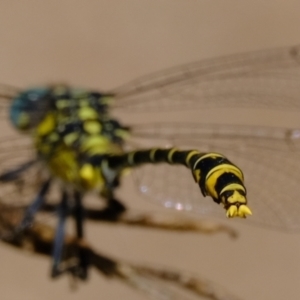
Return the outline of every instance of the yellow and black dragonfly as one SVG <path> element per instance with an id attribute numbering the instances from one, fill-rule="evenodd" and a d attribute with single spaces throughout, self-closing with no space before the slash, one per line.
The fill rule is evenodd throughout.
<path id="1" fill-rule="evenodd" d="M 48 198 L 57 199 L 58 215 L 59 222 L 54 245 L 52 277 L 63 272 L 60 267 L 66 217 L 71 214 L 75 218 L 77 237 L 83 239 L 83 223 L 85 208 L 82 199 L 89 191 L 95 191 L 104 201 L 105 207 L 90 214 L 91 218 L 118 222 L 127 207 L 116 197 L 115 192 L 127 170 L 132 169 L 136 171 L 139 190 L 166 207 L 197 212 L 204 216 L 244 217 L 253 213 L 248 222 L 288 231 L 298 231 L 300 226 L 298 194 L 300 173 L 297 166 L 299 137 L 299 131 L 291 128 L 269 128 L 201 123 L 201 115 L 209 108 L 267 108 L 294 110 L 300 108 L 299 59 L 299 46 L 289 47 L 235 55 L 183 65 L 135 80 L 110 92 L 105 92 L 74 88 L 67 85 L 59 84 L 22 90 L 2 85 L 2 128 L 9 133 L 2 137 L 0 143 L 1 177 L 0 198 L 13 206 L 28 205 L 22 222 L 15 232 L 19 232 L 31 223 L 34 216 L 42 207 L 47 208 Z M 86 277 L 88 260 L 80 253 L 80 263 L 73 272 L 82 278 Z M 176 111 L 186 115 L 191 122 L 182 122 L 171 114 Z M 113 116 L 119 112 L 123 115 L 119 118 Z M 120 122 L 127 116 L 128 122 Z M 246 176 L 246 188 L 243 182 Z M 19 130 L 14 131 L 11 125 Z"/>

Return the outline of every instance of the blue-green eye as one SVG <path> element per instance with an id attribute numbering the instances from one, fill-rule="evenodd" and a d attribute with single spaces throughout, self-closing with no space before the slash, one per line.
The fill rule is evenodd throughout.
<path id="1" fill-rule="evenodd" d="M 45 88 L 34 88 L 26 91 L 20 94 L 15 98 L 13 100 L 10 111 L 10 118 L 12 122 L 17 128 L 22 129 L 28 129 L 36 123 L 35 120 L 38 120 L 42 112 L 40 111 L 41 105 L 40 100 L 44 100 L 48 93 L 49 93 L 49 89 Z"/>

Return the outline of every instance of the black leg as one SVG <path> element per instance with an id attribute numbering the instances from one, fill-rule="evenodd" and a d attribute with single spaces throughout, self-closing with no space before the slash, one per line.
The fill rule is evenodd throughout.
<path id="1" fill-rule="evenodd" d="M 126 211 L 126 208 L 124 204 L 123 204 L 118 200 L 114 198 L 111 198 L 107 200 L 107 205 L 104 209 L 98 210 L 87 210 L 87 215 L 88 219 L 95 220 L 111 221 L 112 222 L 116 221 L 119 217 L 120 215 Z"/>
<path id="2" fill-rule="evenodd" d="M 84 217 L 90 220 L 99 221 L 109 221 L 113 222 L 117 220 L 120 216 L 123 213 L 127 210 L 125 205 L 123 204 L 118 200 L 114 198 L 111 198 L 107 200 L 107 205 L 105 208 L 98 210 L 100 209 L 90 209 L 86 208 L 84 212 Z M 49 212 L 54 212 L 56 210 L 56 206 L 54 204 L 44 203 L 41 209 L 42 211 Z"/>
<path id="3" fill-rule="evenodd" d="M 52 256 L 53 260 L 52 270 L 51 275 L 53 278 L 57 277 L 64 272 L 60 267 L 61 261 L 64 242 L 65 232 L 65 222 L 68 215 L 68 196 L 65 190 L 62 195 L 62 198 L 60 203 L 58 207 L 58 219 L 59 217 L 58 227 L 57 227 L 54 241 L 53 252 Z"/>
<path id="4" fill-rule="evenodd" d="M 23 164 L 17 168 L 13 170 L 8 171 L 4 173 L 0 174 L 0 181 L 5 182 L 7 182 L 12 181 L 17 179 L 19 175 L 32 166 L 36 163 L 36 160 L 31 160 L 33 161 L 29 161 Z"/>
<path id="5" fill-rule="evenodd" d="M 79 192 L 75 192 L 74 196 L 75 204 L 73 212 L 73 216 L 75 220 L 76 231 L 76 235 L 79 240 L 83 239 L 84 236 L 83 225 L 85 214 L 84 208 L 82 204 L 82 197 L 80 193 Z M 78 255 L 79 261 L 78 270 L 76 275 L 82 279 L 84 280 L 87 279 L 88 273 L 88 263 L 89 265 L 87 254 L 86 256 L 86 251 L 81 251 L 83 250 L 78 249 Z"/>
<path id="6" fill-rule="evenodd" d="M 44 197 L 48 191 L 50 186 L 51 180 L 52 179 L 50 179 L 43 183 L 43 184 L 41 188 L 36 197 L 32 203 L 27 209 L 25 213 L 22 221 L 16 230 L 17 230 L 17 232 L 21 231 L 33 222 L 33 220 L 34 216 L 41 207 L 43 205 L 45 197 Z"/>

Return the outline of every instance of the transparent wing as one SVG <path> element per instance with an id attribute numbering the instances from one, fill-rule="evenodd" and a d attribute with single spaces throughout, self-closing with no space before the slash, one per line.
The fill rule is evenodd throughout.
<path id="1" fill-rule="evenodd" d="M 300 103 L 298 99 L 300 92 L 300 45 L 237 54 L 204 60 L 175 67 L 139 78 L 109 92 L 108 94 L 115 95 L 116 100 L 113 106 L 116 110 L 127 110 L 131 112 L 148 111 L 155 111 L 209 108 L 216 107 L 236 107 L 269 108 L 271 103 L 273 108 L 291 110 L 300 108 Z M 12 97 L 21 90 L 8 85 L 0 84 L 0 111 L 6 111 Z"/>
<path id="2" fill-rule="evenodd" d="M 189 108 L 194 109 L 216 107 L 238 107 L 269 108 L 271 103 L 273 108 L 280 108 L 289 109 L 300 108 L 299 96 L 300 92 L 300 45 L 296 46 L 252 52 L 205 60 L 176 67 L 137 79 L 113 91 L 116 97 L 115 107 L 132 111 L 146 111 L 179 110 Z"/>
<path id="3" fill-rule="evenodd" d="M 2 136 L 0 142 L 0 196 L 1 210 L 8 213 L 12 210 L 18 209 L 18 215 L 24 214 L 26 209 L 35 199 L 44 182 L 49 178 L 49 174 L 42 163 L 43 162 L 38 161 L 32 143 L 31 138 L 26 136 L 21 135 L 12 131 L 12 134 L 8 136 Z M 54 203 L 58 203 L 60 196 L 60 190 L 58 185 L 55 181 L 46 197 L 46 202 Z M 15 234 L 15 227 L 7 226 L 6 230 L 2 229 L 0 232 L 0 238 L 8 238 Z M 54 214 L 46 216 L 40 212 L 36 217 L 48 223 L 54 221 Z M 2 223 L 3 229 L 5 227 Z"/>
<path id="4" fill-rule="evenodd" d="M 11 103 L 11 99 L 17 95 L 21 90 L 17 88 L 10 85 L 4 84 L 0 84 L 0 115 L 1 121 L 5 121 L 8 120 L 9 108 Z"/>
<path id="5" fill-rule="evenodd" d="M 9 112 L 12 99 L 22 90 L 6 84 L 0 84 L 0 122 L 2 131 L 6 135 L 1 135 L 0 140 L 0 200 L 2 203 L 16 207 L 23 207 L 28 205 L 33 201 L 42 185 L 49 177 L 49 174 L 42 162 L 37 157 L 37 152 L 34 145 L 34 139 L 30 133 L 22 134 L 14 128 L 9 119 Z M 30 167 L 21 172 L 18 172 L 13 179 L 7 180 L 3 180 L 2 176 L 20 168 L 28 163 L 35 161 Z M 57 200 L 58 189 L 56 182 L 47 194 L 48 198 Z"/>
<path id="6" fill-rule="evenodd" d="M 0 173 L 1 177 L 0 184 L 0 195 L 2 203 L 14 205 L 23 205 L 27 202 L 24 200 L 36 187 L 37 168 L 32 166 L 19 174 L 9 175 L 11 171 L 17 170 L 21 166 L 27 164 L 35 158 L 30 140 L 21 136 L 7 136 L 1 138 L 0 145 Z"/>
<path id="7" fill-rule="evenodd" d="M 175 146 L 181 149 L 197 149 L 204 152 L 219 152 L 223 154 L 243 170 L 248 194 L 248 201 L 253 213 L 244 223 L 252 223 L 286 231 L 300 231 L 300 167 L 299 163 L 300 155 L 300 131 L 296 130 L 239 126 L 211 125 L 195 123 L 185 124 L 175 127 L 173 123 L 156 124 L 136 126 L 133 132 L 135 139 L 135 143 L 140 143 L 144 145 L 157 147 L 159 145 Z M 204 216 L 215 216 L 225 218 L 225 212 L 222 207 L 213 202 L 211 198 L 202 196 L 198 186 L 193 180 L 190 170 L 181 166 L 162 165 L 149 165 L 138 168 L 136 178 L 140 191 L 155 201 L 162 204 L 166 207 L 197 212 Z"/>

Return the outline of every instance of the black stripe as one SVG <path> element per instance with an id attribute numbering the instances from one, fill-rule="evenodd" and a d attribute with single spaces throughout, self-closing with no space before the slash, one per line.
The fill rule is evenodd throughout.
<path id="1" fill-rule="evenodd" d="M 107 156 L 108 163 L 110 168 L 120 168 L 130 166 L 129 159 L 131 155 L 133 155 L 132 164 L 130 165 L 138 165 L 146 163 L 159 163 L 166 162 L 172 164 L 179 164 L 183 165 L 188 166 L 188 163 L 192 167 L 198 159 L 207 153 L 194 153 L 187 164 L 186 159 L 190 153 L 195 150 L 182 151 L 171 149 L 164 149 L 154 148 L 152 149 L 144 150 L 140 150 L 120 155 L 115 155 Z M 226 158 L 222 156 L 221 157 L 208 157 L 203 159 L 197 163 L 194 170 L 200 169 L 201 173 L 201 178 L 205 179 L 207 175 L 213 168 L 218 166 L 224 164 L 234 165 Z M 171 162 L 169 161 L 168 156 L 172 151 Z M 95 166 L 96 161 L 93 159 L 93 163 Z M 103 158 L 103 156 L 100 157 Z"/>
<path id="2" fill-rule="evenodd" d="M 197 163 L 195 167 L 194 166 L 194 165 L 198 159 L 202 156 L 206 155 L 208 153 L 206 153 L 199 155 L 195 155 L 191 158 L 190 162 L 191 166 L 194 170 L 200 170 L 200 179 L 198 183 L 199 186 L 203 195 L 205 196 L 207 195 L 206 188 L 206 178 L 208 173 L 214 168 L 223 164 L 228 164 L 233 165 L 228 159 L 222 156 L 217 156 L 212 157 L 213 155 L 202 159 Z"/>
<path id="3" fill-rule="evenodd" d="M 129 166 L 129 157 L 133 154 L 132 165 L 139 165 L 145 163 L 159 163 L 166 162 L 172 164 L 179 164 L 186 165 L 186 156 L 192 151 L 182 151 L 171 149 L 166 149 L 152 148 L 154 149 L 141 150 L 134 152 L 127 153 L 122 155 L 115 155 L 107 156 L 108 164 L 110 168 L 115 169 L 124 167 Z M 96 166 L 100 161 L 94 156 L 91 163 Z M 172 162 L 169 162 L 168 157 L 171 151 L 173 151 L 172 158 Z M 103 159 L 103 156 L 100 157 Z"/>
<path id="4" fill-rule="evenodd" d="M 219 177 L 216 182 L 215 189 L 218 195 L 220 196 L 221 191 L 227 186 L 230 184 L 239 184 L 243 186 L 244 186 L 243 183 L 240 178 L 233 173 L 229 172 L 226 172 L 219 176 Z"/>
<path id="5" fill-rule="evenodd" d="M 182 164 L 187 166 L 186 159 L 190 152 L 194 151 L 193 150 L 191 151 L 177 151 L 173 153 L 172 158 L 173 163 Z"/>
<path id="6" fill-rule="evenodd" d="M 233 165 L 228 159 L 222 156 L 222 157 L 216 156 L 218 157 L 207 157 L 199 161 L 195 167 L 194 166 L 194 170 L 200 169 L 201 171 L 201 177 L 205 179 L 208 173 L 214 168 L 223 164 L 226 164 Z M 191 162 L 192 166 L 191 164 L 192 167 L 199 157 L 193 157 Z"/>
<path id="7" fill-rule="evenodd" d="M 150 158 L 150 156 L 151 150 L 139 150 L 134 153 L 133 161 L 134 165 L 138 165 L 144 163 L 150 163 L 152 162 Z M 163 157 L 163 153 L 160 153 L 158 150 L 154 157 L 155 162 L 160 162 Z"/>
<path id="8" fill-rule="evenodd" d="M 36 160 L 31 160 L 21 165 L 15 169 L 13 169 L 4 173 L 0 174 L 0 181 L 3 182 L 7 182 L 15 180 L 25 171 L 27 170 L 37 162 Z"/>

